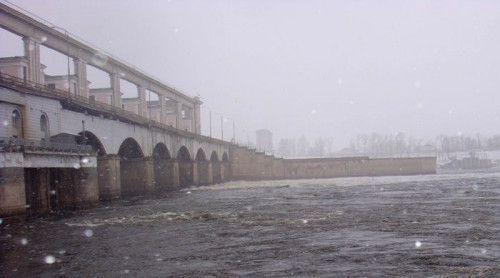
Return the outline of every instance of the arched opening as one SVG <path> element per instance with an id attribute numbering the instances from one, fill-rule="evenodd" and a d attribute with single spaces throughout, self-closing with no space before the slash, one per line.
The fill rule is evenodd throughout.
<path id="1" fill-rule="evenodd" d="M 171 156 L 169 151 L 165 144 L 161 143 L 157 143 L 153 151 L 153 158 L 155 161 L 158 160 L 166 160 L 171 159 Z"/>
<path id="2" fill-rule="evenodd" d="M 215 162 L 219 162 L 218 156 L 216 152 L 214 151 L 213 151 L 210 158 L 210 161 Z"/>
<path id="3" fill-rule="evenodd" d="M 198 149 L 196 156 L 196 161 L 204 161 L 208 160 L 206 158 L 205 152 L 200 148 L 201 149 Z"/>
<path id="4" fill-rule="evenodd" d="M 121 158 L 125 160 L 144 157 L 143 153 L 137 141 L 132 138 L 128 138 L 124 140 L 120 146 L 118 153 L 118 154 Z"/>
<path id="5" fill-rule="evenodd" d="M 182 146 L 179 150 L 177 156 L 177 160 L 184 162 L 189 161 L 191 161 L 191 157 L 188 149 L 184 146 Z"/>
<path id="6" fill-rule="evenodd" d="M 88 131 L 83 131 L 78 134 L 79 135 L 76 140 L 77 140 L 77 144 L 86 145 L 90 145 L 93 147 L 93 151 L 97 152 L 98 156 L 105 156 L 106 152 L 104 147 L 98 137 L 94 134 Z"/>
<path id="7" fill-rule="evenodd" d="M 23 136 L 22 119 L 21 114 L 17 109 L 12 112 L 11 124 L 12 130 L 12 137 L 17 138 L 23 138 Z"/>
<path id="8" fill-rule="evenodd" d="M 178 187 L 177 178 L 177 169 L 175 166 L 175 161 L 171 160 L 171 156 L 169 151 L 165 144 L 161 143 L 157 143 L 153 151 L 154 176 L 155 188 L 156 191 L 163 191 L 172 190 Z"/>
<path id="9" fill-rule="evenodd" d="M 48 118 L 45 113 L 41 115 L 40 120 L 41 139 L 41 140 L 48 141 L 50 140 L 49 123 Z"/>
<path id="10" fill-rule="evenodd" d="M 199 148 L 196 155 L 196 160 L 198 180 L 200 185 L 204 185 L 213 183 L 212 164 L 211 162 L 207 161 L 205 153 L 203 149 Z"/>
<path id="11" fill-rule="evenodd" d="M 195 176 L 194 178 L 195 173 L 194 164 L 191 159 L 191 156 L 188 150 L 185 146 L 182 146 L 179 150 L 177 154 L 178 165 L 179 171 L 179 182 L 181 187 L 186 187 L 194 184 L 195 180 Z"/>
<path id="12" fill-rule="evenodd" d="M 222 158 L 222 162 L 229 162 L 228 156 L 226 152 L 224 152 Z"/>
<path id="13" fill-rule="evenodd" d="M 219 183 L 222 181 L 221 168 L 221 164 L 219 161 L 218 155 L 217 155 L 216 151 L 213 151 L 211 155 L 210 160 L 212 163 L 212 172 L 213 182 L 215 183 Z"/>
<path id="14" fill-rule="evenodd" d="M 147 159 L 143 159 L 144 155 L 137 141 L 132 138 L 126 138 L 120 146 L 118 153 L 120 157 L 120 170 L 121 192 L 124 195 L 138 195 L 147 193 L 147 189 L 149 186 L 148 181 L 151 182 Z"/>

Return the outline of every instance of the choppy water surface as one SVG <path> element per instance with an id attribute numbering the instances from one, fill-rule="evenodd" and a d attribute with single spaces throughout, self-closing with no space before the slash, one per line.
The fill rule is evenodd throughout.
<path id="1" fill-rule="evenodd" d="M 0 227 L 0 274 L 4 277 L 174 277 L 277 277 L 281 276 L 326 277 L 338 276 L 371 277 L 391 276 L 442 277 L 473 276 L 500 277 L 500 174 L 467 174 L 463 175 L 447 175 L 260 182 L 237 182 L 214 186 L 193 188 L 160 196 L 123 200 L 85 211 L 76 212 L 64 217 L 54 216 L 32 220 L 28 229 L 24 223 Z"/>

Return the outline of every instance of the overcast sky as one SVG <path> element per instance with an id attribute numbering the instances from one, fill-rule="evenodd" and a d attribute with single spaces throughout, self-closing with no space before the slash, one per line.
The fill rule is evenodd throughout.
<path id="1" fill-rule="evenodd" d="M 311 142 L 318 136 L 335 138 L 337 148 L 348 145 L 349 139 L 360 133 L 389 133 L 404 132 L 409 136 L 432 138 L 440 134 L 490 135 L 500 132 L 500 0 L 411 0 L 267 1 L 127 1 L 77 0 L 67 1 L 45 0 L 10 0 L 16 4 L 86 40 L 192 96 L 199 95 L 207 107 L 235 121 L 238 141 L 246 141 L 247 134 L 252 140 L 256 129 L 264 128 L 272 131 L 275 139 L 307 136 Z M 204 132 L 208 134 L 208 110 L 203 108 Z M 213 133 L 219 132 L 220 122 L 213 114 Z M 226 138 L 232 134 L 232 120 L 225 123 Z M 10 53 L 11 43 L 0 50 L 3 57 Z"/>

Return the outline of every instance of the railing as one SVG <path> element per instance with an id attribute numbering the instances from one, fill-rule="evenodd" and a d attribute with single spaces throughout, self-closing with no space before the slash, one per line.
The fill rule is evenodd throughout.
<path id="1" fill-rule="evenodd" d="M 194 133 L 189 131 L 182 130 L 147 118 L 119 107 L 97 101 L 92 101 L 87 97 L 76 95 L 64 90 L 50 88 L 46 85 L 24 79 L 14 76 L 2 73 L 0 73 L 0 83 L 11 88 L 22 88 L 30 90 L 33 94 L 51 97 L 71 103 L 89 110 L 96 110 L 105 113 L 111 114 L 116 117 L 131 121 L 138 124 L 158 128 L 187 137 L 198 138 L 207 141 L 219 143 L 228 143 L 221 140 Z"/>
<path id="2" fill-rule="evenodd" d="M 52 142 L 29 140 L 18 138 L 10 138 L 0 137 L 0 151 L 19 151 L 28 150 L 35 151 L 40 150 L 47 151 L 62 152 L 85 153 L 89 153 L 93 152 L 92 145 L 83 145 L 66 143 Z"/>

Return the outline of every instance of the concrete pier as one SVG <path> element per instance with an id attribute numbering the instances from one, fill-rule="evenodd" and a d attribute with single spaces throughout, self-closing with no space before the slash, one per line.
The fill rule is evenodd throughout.
<path id="1" fill-rule="evenodd" d="M 169 160 L 159 160 L 154 162 L 154 166 L 155 184 L 156 191 L 169 191 L 176 190 L 180 188 L 179 177 L 179 164 L 177 161 Z"/>
<path id="2" fill-rule="evenodd" d="M 153 161 L 149 158 L 137 158 L 133 159 L 127 159 L 129 160 L 122 159 L 120 162 L 121 182 L 122 196 L 129 196 L 142 195 L 154 192 L 155 188 L 154 181 L 154 177 L 153 170 L 154 172 Z"/>
<path id="3" fill-rule="evenodd" d="M 99 192 L 99 196 L 101 200 L 109 200 L 121 197 L 121 185 L 120 162 L 120 157 L 116 155 L 108 155 L 106 156 L 98 157 L 98 176 Z"/>

